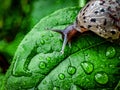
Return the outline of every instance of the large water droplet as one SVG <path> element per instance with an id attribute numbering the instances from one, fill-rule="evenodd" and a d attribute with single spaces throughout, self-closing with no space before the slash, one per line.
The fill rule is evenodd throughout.
<path id="1" fill-rule="evenodd" d="M 60 90 L 60 88 L 56 86 L 52 88 L 54 89 L 52 90 Z"/>
<path id="2" fill-rule="evenodd" d="M 72 75 L 76 73 L 76 68 L 72 66 L 69 66 L 67 71 L 68 71 L 69 74 Z"/>
<path id="3" fill-rule="evenodd" d="M 40 62 L 39 67 L 42 69 L 46 68 L 46 63 L 44 62 Z"/>
<path id="4" fill-rule="evenodd" d="M 108 58 L 113 58 L 115 56 L 116 52 L 115 48 L 111 46 L 107 48 L 106 55 Z"/>
<path id="5" fill-rule="evenodd" d="M 44 42 L 46 41 L 42 40 L 40 42 L 42 45 L 46 43 Z"/>
<path id="6" fill-rule="evenodd" d="M 93 72 L 94 67 L 92 63 L 88 62 L 82 62 L 81 65 L 82 67 L 85 72 L 85 73 L 90 74 L 92 72 Z"/>
<path id="7" fill-rule="evenodd" d="M 96 73 L 95 78 L 96 82 L 100 84 L 106 84 L 108 81 L 108 75 L 104 72 L 98 72 L 100 73 Z"/>
<path id="8" fill-rule="evenodd" d="M 59 79 L 63 80 L 65 77 L 66 76 L 62 73 L 61 73 L 58 75 Z"/>

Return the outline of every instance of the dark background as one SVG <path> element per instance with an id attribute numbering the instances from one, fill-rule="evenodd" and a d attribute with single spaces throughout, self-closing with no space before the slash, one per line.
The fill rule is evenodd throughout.
<path id="1" fill-rule="evenodd" d="M 24 37 L 31 29 L 36 23 L 40 21 L 40 19 L 46 16 L 59 9 L 76 6 L 83 7 L 88 0 L 0 0 L 0 73 L 5 73 L 11 63 L 13 57 L 18 45 L 19 45 L 20 42 Z"/>

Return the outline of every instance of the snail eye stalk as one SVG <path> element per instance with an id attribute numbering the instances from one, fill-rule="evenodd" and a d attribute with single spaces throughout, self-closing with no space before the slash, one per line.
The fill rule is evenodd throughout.
<path id="1" fill-rule="evenodd" d="M 57 32 L 61 34 L 63 39 L 63 43 L 61 51 L 62 54 L 64 54 L 64 50 L 67 43 L 68 43 L 71 48 L 71 41 L 74 36 L 75 36 L 78 31 L 74 28 L 74 25 L 71 25 L 69 26 L 63 30 L 51 30 Z"/>

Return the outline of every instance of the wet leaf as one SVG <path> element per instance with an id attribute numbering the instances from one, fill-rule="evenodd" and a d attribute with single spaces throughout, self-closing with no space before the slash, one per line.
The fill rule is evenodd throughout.
<path id="1" fill-rule="evenodd" d="M 103 89 L 108 90 L 113 90 L 119 81 L 120 77 L 120 50 L 119 46 L 113 43 L 108 42 L 93 33 L 84 34 L 79 37 L 75 38 L 72 43 L 72 47 L 66 46 L 64 54 L 61 54 L 60 52 L 62 45 L 63 39 L 62 41 L 61 35 L 55 32 L 46 29 L 63 29 L 74 22 L 78 12 L 79 12 L 80 8 L 66 8 L 57 11 L 50 15 L 44 18 L 36 25 L 34 27 L 26 36 L 22 41 L 19 46 L 15 54 L 12 64 L 7 73 L 4 82 L 2 86 L 2 89 L 9 90 L 27 90 L 25 89 L 34 90 L 78 90 L 95 89 L 99 90 Z"/>

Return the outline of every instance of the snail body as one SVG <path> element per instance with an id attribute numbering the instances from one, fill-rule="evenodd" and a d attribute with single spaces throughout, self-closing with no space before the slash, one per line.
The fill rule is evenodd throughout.
<path id="1" fill-rule="evenodd" d="M 85 6 L 78 14 L 76 18 L 76 21 L 74 23 L 63 30 L 52 30 L 60 33 L 63 35 L 64 40 L 61 52 L 63 53 L 64 51 L 65 45 L 66 47 L 67 42 L 70 42 L 72 37 L 77 33 L 80 32 L 80 33 L 84 33 L 88 31 L 92 31 L 93 32 L 101 37 L 102 37 L 110 41 L 114 41 L 115 40 L 120 39 L 120 0 L 90 0 Z"/>

